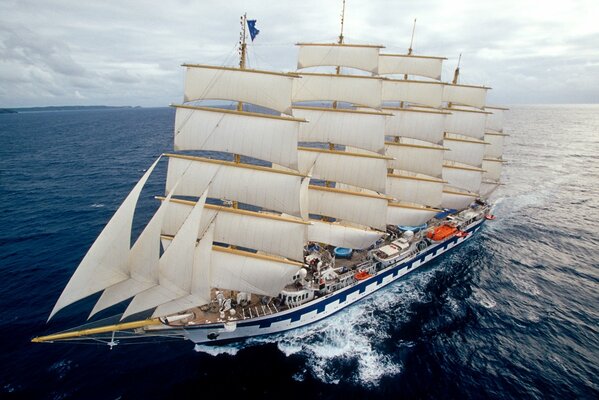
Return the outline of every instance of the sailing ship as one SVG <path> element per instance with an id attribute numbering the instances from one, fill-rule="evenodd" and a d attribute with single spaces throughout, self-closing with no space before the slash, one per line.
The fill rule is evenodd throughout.
<path id="1" fill-rule="evenodd" d="M 96 340 L 115 346 L 119 341 L 153 337 L 184 338 L 198 344 L 215 344 L 294 329 L 327 318 L 471 239 L 487 219 L 493 219 L 487 198 L 500 184 L 503 145 L 502 114 L 505 108 L 486 106 L 487 87 L 459 84 L 457 67 L 452 84 L 440 81 L 444 57 L 413 55 L 411 44 L 407 54 L 384 54 L 382 45 L 346 44 L 343 37 L 343 15 L 337 43 L 299 43 L 298 70 L 292 74 L 246 68 L 246 27 L 254 38 L 255 22 L 242 17 L 239 67 L 186 64 L 184 103 L 175 106 L 174 152 L 161 155 L 142 176 L 86 254 L 57 301 L 50 318 L 65 307 L 101 292 L 88 317 L 128 301 L 125 311 L 115 316 L 50 335 L 32 339 L 36 342 Z M 132 220 L 141 190 L 161 159 L 168 159 L 164 196 L 157 196 L 160 205 L 135 242 L 131 245 Z M 213 100 L 227 100 L 226 106 L 214 106 Z"/>

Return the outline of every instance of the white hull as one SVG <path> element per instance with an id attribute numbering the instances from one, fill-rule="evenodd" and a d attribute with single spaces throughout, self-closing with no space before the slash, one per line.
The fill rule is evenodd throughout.
<path id="1" fill-rule="evenodd" d="M 368 279 L 359 281 L 354 284 L 294 308 L 273 314 L 255 318 L 237 321 L 234 325 L 229 323 L 227 327 L 222 323 L 217 323 L 179 329 L 177 331 L 196 344 L 214 344 L 256 336 L 272 334 L 298 328 L 322 320 L 347 307 L 420 267 L 469 239 L 480 229 L 485 220 L 481 219 L 468 226 L 465 230 L 469 234 L 464 237 L 452 237 L 442 242 L 436 243 L 428 247 L 411 258 L 399 261 L 380 271 Z"/>

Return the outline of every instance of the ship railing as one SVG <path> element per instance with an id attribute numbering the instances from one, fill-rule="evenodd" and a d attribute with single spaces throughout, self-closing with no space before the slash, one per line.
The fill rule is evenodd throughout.
<path id="1" fill-rule="evenodd" d="M 251 306 L 251 305 L 241 309 L 241 315 L 243 319 L 249 319 L 267 315 L 275 314 L 275 313 L 279 312 L 278 308 L 276 307 L 274 303 L 270 302 L 269 303 L 256 305 Z"/>

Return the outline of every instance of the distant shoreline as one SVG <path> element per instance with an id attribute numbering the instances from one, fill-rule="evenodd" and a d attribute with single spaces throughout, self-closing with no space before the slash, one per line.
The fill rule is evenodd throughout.
<path id="1" fill-rule="evenodd" d="M 0 108 L 0 114 L 8 114 L 28 112 L 35 112 L 46 111 L 50 112 L 57 111 L 67 111 L 90 110 L 96 110 L 119 109 L 127 109 L 142 108 L 139 106 L 109 106 L 98 105 L 94 106 L 56 106 L 34 107 L 3 108 Z"/>

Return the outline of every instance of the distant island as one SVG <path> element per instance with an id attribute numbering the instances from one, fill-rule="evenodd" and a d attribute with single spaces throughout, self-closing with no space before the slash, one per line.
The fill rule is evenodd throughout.
<path id="1" fill-rule="evenodd" d="M 110 106 L 97 105 L 93 106 L 57 106 L 35 107 L 11 108 L 0 108 L 0 114 L 9 113 L 34 112 L 45 111 L 68 111 L 87 110 L 110 109 L 121 109 L 142 108 L 139 106 Z"/>

